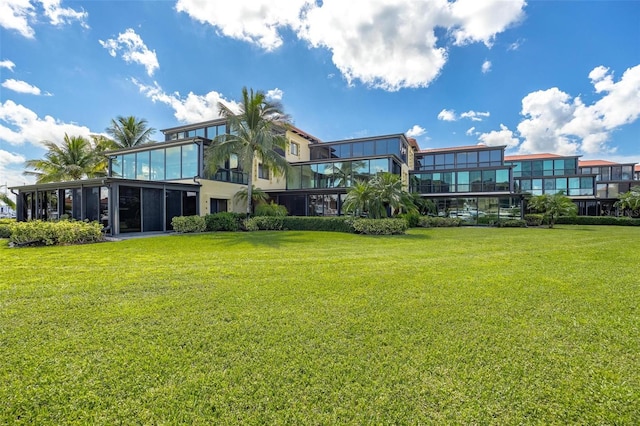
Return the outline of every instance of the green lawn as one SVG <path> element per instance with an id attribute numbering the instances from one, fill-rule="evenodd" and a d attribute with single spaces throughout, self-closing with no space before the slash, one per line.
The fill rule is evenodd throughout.
<path id="1" fill-rule="evenodd" d="M 640 228 L 626 227 L 559 226 L 555 229 L 452 228 L 409 231 L 407 236 L 371 237 L 337 233 L 289 232 L 229 233 L 157 237 L 82 246 L 9 249 L 6 240 L 0 241 L 0 260 L 4 277 L 0 282 L 0 424 L 383 424 L 456 423 L 489 424 L 640 424 Z"/>

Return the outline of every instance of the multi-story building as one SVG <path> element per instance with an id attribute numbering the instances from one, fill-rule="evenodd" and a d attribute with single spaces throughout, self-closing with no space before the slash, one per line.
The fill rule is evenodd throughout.
<path id="1" fill-rule="evenodd" d="M 279 129 L 289 141 L 288 151 L 279 153 L 292 165 L 286 176 L 277 176 L 257 160 L 253 164 L 254 185 L 267 193 L 293 215 L 341 215 L 345 195 L 356 180 L 367 180 L 381 171 L 397 174 L 409 190 L 433 201 L 439 216 L 459 217 L 476 224 L 485 216 L 509 219 L 521 217 L 525 208 L 525 196 L 563 191 L 578 204 L 581 214 L 613 214 L 617 195 L 640 183 L 637 166 L 634 180 L 634 164 L 619 164 L 601 161 L 579 161 L 579 156 L 540 154 L 521 156 L 504 156 L 505 146 L 492 147 L 480 145 L 424 150 L 420 150 L 415 140 L 399 134 L 325 142 L 295 127 Z M 69 218 L 101 221 L 111 234 L 171 230 L 171 218 L 176 216 L 213 213 L 223 211 L 244 211 L 247 205 L 233 196 L 246 186 L 248 175 L 234 155 L 215 169 L 206 164 L 206 151 L 215 137 L 230 131 L 223 119 L 162 130 L 165 141 L 109 152 L 109 173 L 105 178 L 17 187 L 17 220 Z"/>

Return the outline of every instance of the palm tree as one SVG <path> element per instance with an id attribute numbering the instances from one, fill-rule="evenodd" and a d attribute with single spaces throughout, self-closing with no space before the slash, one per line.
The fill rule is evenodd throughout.
<path id="1" fill-rule="evenodd" d="M 268 101 L 265 94 L 261 91 L 248 91 L 246 87 L 242 89 L 242 99 L 238 114 L 222 103 L 218 103 L 219 115 L 227 119 L 230 129 L 230 134 L 222 135 L 215 138 L 212 145 L 207 149 L 206 156 L 208 167 L 213 173 L 221 163 L 229 159 L 231 155 L 237 155 L 239 163 L 247 175 L 247 215 L 249 216 L 252 210 L 253 166 L 256 159 L 273 170 L 275 174 L 284 174 L 290 166 L 283 156 L 279 154 L 278 150 L 286 152 L 288 142 L 284 134 L 276 131 L 276 127 L 288 127 L 290 123 L 289 117 L 283 112 L 283 108 L 279 102 Z"/>
<path id="2" fill-rule="evenodd" d="M 7 206 L 13 210 L 17 209 L 16 208 L 16 204 L 15 203 L 8 195 L 4 193 L 0 193 L 0 201 L 4 202 Z"/>
<path id="3" fill-rule="evenodd" d="M 367 214 L 369 209 L 369 203 L 372 198 L 373 192 L 373 187 L 368 182 L 357 180 L 355 184 L 349 191 L 346 196 L 342 208 L 345 213 L 351 213 L 355 216 L 363 216 Z"/>
<path id="4" fill-rule="evenodd" d="M 105 130 L 114 140 L 118 148 L 125 148 L 137 146 L 149 142 L 151 134 L 155 132 L 154 128 L 148 127 L 147 119 L 139 119 L 133 116 L 124 117 L 119 115 L 117 118 L 111 120 L 111 125 Z"/>
<path id="5" fill-rule="evenodd" d="M 251 194 L 252 201 L 254 205 L 266 203 L 269 197 L 261 188 L 257 188 L 253 186 L 251 191 L 252 195 Z M 244 188 L 237 192 L 234 196 L 234 200 L 238 201 L 243 203 L 247 201 L 248 197 L 248 188 Z"/>
<path id="6" fill-rule="evenodd" d="M 619 195 L 619 199 L 614 205 L 618 207 L 623 211 L 627 210 L 626 211 L 630 218 L 631 217 L 640 213 L 640 187 L 634 187 L 629 191 Z"/>
<path id="7" fill-rule="evenodd" d="M 406 210 L 409 211 L 416 211 L 416 207 L 413 203 L 412 197 L 408 192 L 403 189 L 402 185 L 401 176 L 387 172 L 383 172 L 376 175 L 371 181 L 376 196 L 370 201 L 370 211 L 374 217 L 386 217 L 388 209 L 393 216 L 398 211 Z"/>
<path id="8" fill-rule="evenodd" d="M 84 178 L 102 177 L 107 175 L 106 165 L 103 155 L 95 150 L 91 143 L 82 136 L 69 136 L 65 134 L 62 145 L 45 140 L 44 145 L 48 150 L 43 159 L 26 160 L 25 165 L 35 170 L 26 170 L 23 174 L 29 176 L 35 176 L 37 183 L 59 182 L 69 180 L 78 180 Z"/>
<path id="9" fill-rule="evenodd" d="M 571 216 L 575 215 L 577 211 L 577 207 L 569 197 L 565 196 L 563 190 L 553 195 L 545 194 L 531 197 L 528 201 L 529 208 L 538 211 L 548 218 L 548 227 L 553 228 L 556 219 L 561 216 Z"/>

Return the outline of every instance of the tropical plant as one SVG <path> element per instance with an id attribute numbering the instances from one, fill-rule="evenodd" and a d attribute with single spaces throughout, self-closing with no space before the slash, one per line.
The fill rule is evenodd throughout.
<path id="1" fill-rule="evenodd" d="M 366 216 L 369 209 L 369 203 L 373 195 L 373 187 L 367 182 L 358 180 L 348 192 L 345 198 L 342 208 L 345 213 L 352 214 L 355 216 Z"/>
<path id="2" fill-rule="evenodd" d="M 43 159 L 32 159 L 25 162 L 26 167 L 35 170 L 26 170 L 23 174 L 29 176 L 35 176 L 37 183 L 59 182 L 69 180 L 79 180 L 83 178 L 105 177 L 107 173 L 105 158 L 87 139 L 81 136 L 69 136 L 65 134 L 62 145 L 49 141 L 42 142 L 48 150 Z"/>
<path id="3" fill-rule="evenodd" d="M 279 152 L 286 152 L 288 141 L 279 128 L 288 127 L 291 119 L 283 112 L 283 108 L 279 102 L 268 101 L 264 92 L 249 90 L 245 87 L 242 91 L 242 100 L 236 113 L 223 103 L 218 104 L 219 114 L 228 121 L 230 133 L 216 137 L 206 153 L 207 166 L 210 171 L 215 173 L 220 164 L 226 161 L 233 155 L 237 155 L 240 167 L 247 175 L 247 215 L 251 215 L 253 198 L 252 194 L 254 177 L 253 166 L 256 159 L 268 167 L 277 175 L 284 174 L 289 168 L 289 164 Z"/>
<path id="4" fill-rule="evenodd" d="M 266 203 L 269 197 L 262 189 L 252 186 L 251 194 L 253 211 L 256 205 Z M 249 190 L 245 187 L 239 191 L 234 195 L 234 200 L 240 203 L 244 203 L 247 202 Z"/>
<path id="5" fill-rule="evenodd" d="M 16 206 L 15 202 L 6 194 L 2 193 L 0 193 L 0 201 L 13 210 L 15 210 Z"/>
<path id="6" fill-rule="evenodd" d="M 629 217 L 636 216 L 640 215 L 640 185 L 635 187 L 631 188 L 631 190 L 624 193 L 619 196 L 619 200 L 615 204 L 615 206 L 626 212 Z"/>
<path id="7" fill-rule="evenodd" d="M 354 187 L 350 189 L 346 196 L 343 208 L 346 213 L 351 213 L 357 216 L 367 216 L 371 218 L 380 218 L 387 217 L 389 210 L 392 216 L 399 212 L 415 212 L 417 210 L 413 202 L 413 196 L 403 189 L 400 176 L 386 172 L 384 173 L 379 173 L 368 182 L 356 181 Z"/>
<path id="8" fill-rule="evenodd" d="M 151 135 L 155 132 L 154 128 L 148 127 L 147 119 L 140 119 L 134 116 L 122 117 L 124 116 L 119 116 L 111 120 L 110 126 L 106 128 L 106 132 L 112 137 L 118 149 L 119 148 L 125 148 L 137 146 L 149 142 Z"/>
<path id="9" fill-rule="evenodd" d="M 432 199 L 424 198 L 417 193 L 412 193 L 412 201 L 417 210 L 420 215 L 425 215 L 434 214 L 438 211 L 436 205 Z"/>
<path id="10" fill-rule="evenodd" d="M 577 212 L 577 207 L 570 198 L 563 194 L 565 193 L 561 191 L 553 195 L 545 194 L 531 197 L 528 201 L 529 208 L 543 214 L 546 219 L 547 219 L 549 228 L 553 228 L 557 218 L 561 216 L 574 216 Z"/>

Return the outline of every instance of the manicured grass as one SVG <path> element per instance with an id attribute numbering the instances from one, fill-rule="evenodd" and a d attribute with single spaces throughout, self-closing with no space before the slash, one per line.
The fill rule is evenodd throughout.
<path id="1" fill-rule="evenodd" d="M 619 227 L 559 226 L 555 229 L 462 228 L 413 230 L 406 236 L 371 237 L 337 233 L 291 232 L 229 233 L 157 237 L 82 246 L 9 249 L 5 240 L 0 243 L 0 257 L 4 279 L 0 281 L 0 423 L 47 424 L 416 424 L 424 423 L 509 424 L 640 424 L 640 229 Z"/>

